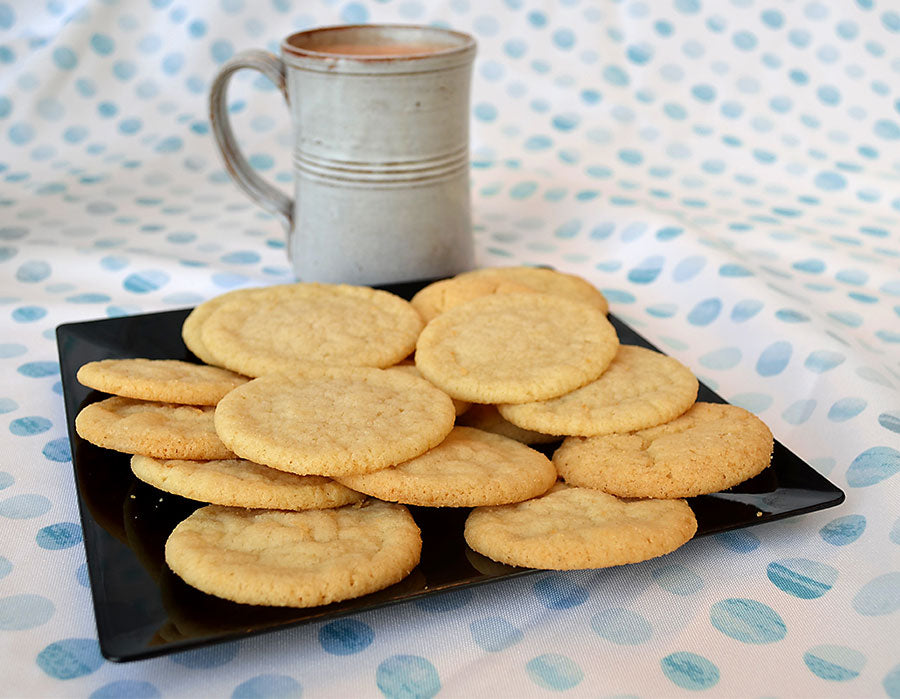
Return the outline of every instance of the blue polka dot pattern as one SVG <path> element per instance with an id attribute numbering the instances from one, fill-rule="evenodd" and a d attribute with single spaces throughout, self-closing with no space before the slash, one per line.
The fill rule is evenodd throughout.
<path id="1" fill-rule="evenodd" d="M 394 655 L 381 662 L 378 666 L 375 679 L 378 688 L 384 696 L 390 699 L 399 699 L 409 697 L 419 697 L 426 698 L 435 696 L 441 688 L 440 678 L 432 663 L 420 656 L 412 655 Z"/>
<path id="2" fill-rule="evenodd" d="M 719 669 L 708 659 L 692 652 L 680 651 L 671 654 L 663 658 L 660 663 L 663 672 L 666 678 L 681 688 L 695 691 L 708 689 L 716 685 L 720 678 Z"/>
<path id="3" fill-rule="evenodd" d="M 525 665 L 529 678 L 541 688 L 556 691 L 563 691 L 578 686 L 585 677 L 580 667 L 569 658 L 558 654 L 548 653 L 533 658 Z"/>
<path id="4" fill-rule="evenodd" d="M 784 621 L 771 607 L 755 600 L 739 598 L 721 600 L 713 605 L 710 612 L 710 620 L 713 626 L 724 634 L 738 641 L 749 644 L 766 644 L 780 641 L 788 633 Z"/>
<path id="5" fill-rule="evenodd" d="M 368 624 L 355 619 L 344 619 L 328 623 L 321 628 L 318 635 L 319 643 L 326 652 L 336 655 L 349 655 L 358 653 L 370 646 L 374 639 L 374 632 Z"/>
<path id="6" fill-rule="evenodd" d="M 269 697 L 284 699 L 298 698 L 302 696 L 302 685 L 291 676 L 267 674 L 257 676 L 243 682 L 237 686 L 232 694 L 232 699 L 261 699 Z"/>
<path id="7" fill-rule="evenodd" d="M 96 640 L 84 638 L 69 638 L 47 645 L 37 656 L 36 661 L 39 668 L 50 677 L 61 680 L 69 680 L 90 674 L 98 670 L 103 663 Z"/>

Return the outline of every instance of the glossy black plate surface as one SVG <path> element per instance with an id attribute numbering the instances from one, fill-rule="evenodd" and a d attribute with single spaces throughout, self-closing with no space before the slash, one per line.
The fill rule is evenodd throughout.
<path id="1" fill-rule="evenodd" d="M 536 572 L 498 564 L 468 549 L 461 533 L 468 509 L 410 508 L 423 533 L 422 562 L 407 579 L 386 590 L 346 602 L 305 610 L 239 605 L 201 593 L 182 582 L 164 565 L 163 546 L 172 528 L 201 504 L 162 492 L 137 480 L 130 471 L 129 456 L 96 447 L 76 436 L 73 419 L 83 406 L 106 396 L 81 386 L 75 379 L 76 370 L 86 362 L 108 358 L 148 357 L 197 361 L 182 343 L 180 329 L 188 309 L 62 325 L 57 333 L 65 405 L 100 647 L 105 657 L 117 661 L 136 660 L 230 640 L 446 591 Z M 839 505 L 845 494 L 776 441 L 771 469 L 726 492 L 694 498 L 689 501 L 698 518 L 698 536 L 749 526 Z M 653 347 L 622 322 L 610 316 L 623 343 Z M 408 298 L 423 284 L 403 284 L 385 288 Z M 699 400 L 722 402 L 716 394 L 701 385 Z"/>

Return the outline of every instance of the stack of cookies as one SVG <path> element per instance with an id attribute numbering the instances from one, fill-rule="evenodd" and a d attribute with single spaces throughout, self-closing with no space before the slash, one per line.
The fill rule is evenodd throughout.
<path id="1" fill-rule="evenodd" d="M 303 283 L 231 292 L 196 307 L 183 326 L 184 343 L 208 365 L 158 360 L 106 360 L 81 367 L 80 382 L 115 396 L 85 408 L 75 422 L 79 434 L 92 443 L 133 454 L 131 467 L 137 477 L 161 489 L 208 503 L 175 528 L 166 545 L 166 562 L 186 582 L 210 594 L 249 604 L 312 606 L 366 594 L 399 581 L 417 565 L 423 542 L 406 505 L 474 508 L 466 521 L 465 539 L 474 550 L 504 564 L 553 569 L 592 568 L 635 562 L 670 552 L 694 536 L 697 521 L 683 498 L 727 488 L 761 472 L 769 463 L 773 436 L 757 418 L 736 407 L 696 403 L 698 381 L 684 365 L 653 351 L 619 344 L 602 293 L 580 278 L 545 268 L 482 269 L 429 285 L 408 302 L 387 292 L 364 287 Z M 529 445 L 562 441 L 551 460 Z"/>

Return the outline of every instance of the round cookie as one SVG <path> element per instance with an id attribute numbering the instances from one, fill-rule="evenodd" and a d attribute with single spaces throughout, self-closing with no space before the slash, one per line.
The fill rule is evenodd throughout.
<path id="1" fill-rule="evenodd" d="M 230 508 L 211 505 L 199 509 L 174 528 L 165 545 L 165 559 L 171 569 L 188 584 L 206 593 L 244 604 L 298 607 L 310 607 L 358 597 L 392 585 L 407 576 L 419 562 L 422 544 L 419 530 L 405 506 L 369 500 L 361 506 L 352 505 L 334 509 L 295 512 Z"/>
<path id="2" fill-rule="evenodd" d="M 422 378 L 421 372 L 415 366 L 414 362 L 404 360 L 403 362 L 387 368 L 386 371 L 391 372 L 400 372 Z M 452 400 L 457 417 L 466 412 L 472 406 L 469 402 L 456 399 L 450 399 Z"/>
<path id="3" fill-rule="evenodd" d="M 514 267 L 483 268 L 432 283 L 420 290 L 410 301 L 427 322 L 453 307 L 485 295 L 521 292 L 534 292 L 551 294 L 585 302 L 606 314 L 608 310 L 608 303 L 603 294 L 587 281 L 577 276 L 550 269 L 522 266 Z"/>
<path id="4" fill-rule="evenodd" d="M 522 501 L 545 493 L 557 480 L 556 469 L 544 455 L 520 443 L 502 436 L 468 427 L 455 427 L 443 442 L 422 455 L 393 467 L 366 474 L 340 477 L 339 481 L 350 488 L 381 499 L 412 505 L 436 507 L 473 507 L 481 505 L 498 505 Z"/>
<path id="5" fill-rule="evenodd" d="M 465 539 L 472 549 L 496 561 L 510 565 L 542 569 L 563 570 L 599 568 L 638 562 L 666 554 L 690 540 L 697 528 L 696 517 L 684 500 L 647 500 L 627 501 L 605 493 L 558 484 L 544 496 L 513 505 L 477 508 L 470 513 L 465 525 Z"/>
<path id="6" fill-rule="evenodd" d="M 525 444 L 547 444 L 560 441 L 561 437 L 557 435 L 552 435 L 524 429 L 506 420 L 500 413 L 495 405 L 472 404 L 466 413 L 457 420 L 457 424 L 471 427 L 503 436 Z"/>
<path id="7" fill-rule="evenodd" d="M 100 447 L 130 454 L 137 454 L 164 459 L 234 459 L 234 454 L 221 442 L 214 428 L 214 406 L 191 406 L 152 402 L 115 396 L 86 406 L 78 414 L 75 421 L 76 433 L 85 440 Z"/>
<path id="8" fill-rule="evenodd" d="M 238 459 L 195 461 L 187 460 L 160 460 L 135 454 L 131 461 L 131 468 L 137 478 L 161 490 L 197 501 L 226 506 L 265 509 L 299 510 L 332 508 L 363 501 L 364 496 L 328 478 L 317 476 L 301 476 L 280 471 L 249 461 Z"/>
<path id="9" fill-rule="evenodd" d="M 254 380 L 229 393 L 216 407 L 215 427 L 223 442 L 243 458 L 281 470 L 304 475 L 338 476 L 375 471 L 415 457 L 440 443 L 453 427 L 456 413 L 449 397 L 424 379 L 404 373 L 361 367 L 325 367 L 290 375 L 271 374 Z"/>
<path id="10" fill-rule="evenodd" d="M 589 282 L 578 276 L 552 269 L 526 266 L 517 266 L 513 267 L 494 267 L 477 269 L 458 275 L 457 278 L 466 278 L 489 279 L 497 282 L 520 284 L 540 293 L 555 295 L 584 302 L 606 314 L 609 308 L 607 300 L 603 294 Z"/>
<path id="11" fill-rule="evenodd" d="M 248 378 L 218 367 L 202 365 L 178 360 L 134 359 L 110 359 L 91 362 L 83 365 L 77 372 L 77 380 L 83 385 L 107 393 L 137 399 L 191 405 L 214 405 L 232 389 L 247 382 Z"/>
<path id="12" fill-rule="evenodd" d="M 544 401 L 498 406 L 500 414 L 511 423 L 525 429 L 560 435 L 594 435 L 635 431 L 670 421 L 683 413 L 695 402 L 698 389 L 698 380 L 688 368 L 673 358 L 642 347 L 622 345 L 608 368 L 597 380 L 560 397 Z"/>
<path id="13" fill-rule="evenodd" d="M 256 288 L 234 290 L 214 297 L 196 306 L 187 317 L 182 326 L 182 339 L 189 350 L 202 361 L 209 365 L 222 366 L 222 362 L 206 347 L 202 340 L 202 326 L 213 311 L 227 301 L 254 294 L 262 289 Z"/>
<path id="14" fill-rule="evenodd" d="M 510 293 L 482 297 L 451 309 L 432 320 L 421 333 L 417 342 L 415 361 L 423 376 L 453 397 L 478 403 L 517 403 L 552 398 L 574 390 L 599 377 L 612 360 L 618 347 L 618 337 L 606 316 L 587 304 L 545 294 L 533 293 Z"/>
<path id="15" fill-rule="evenodd" d="M 423 322 L 417 311 L 405 300 L 388 292 L 360 286 L 306 283 L 267 288 L 223 302 L 202 322 L 201 339 L 207 350 L 229 369 L 250 376 L 289 371 L 307 366 L 330 365 L 387 367 L 400 361 L 412 352 Z"/>
<path id="16" fill-rule="evenodd" d="M 753 414 L 739 407 L 725 404 L 696 403 L 691 409 L 669 423 L 627 434 L 614 434 L 591 437 L 568 437 L 552 457 L 561 476 L 570 484 L 600 490 L 623 497 L 656 498 L 681 498 L 722 491 L 758 474 L 769 465 L 773 447 L 773 436 L 768 427 Z"/>
<path id="17" fill-rule="evenodd" d="M 488 277 L 484 278 L 465 275 L 461 275 L 429 284 L 414 295 L 410 302 L 420 314 L 426 323 L 449 309 L 482 296 L 506 293 L 531 293 L 536 291 L 530 287 L 512 280 Z"/>

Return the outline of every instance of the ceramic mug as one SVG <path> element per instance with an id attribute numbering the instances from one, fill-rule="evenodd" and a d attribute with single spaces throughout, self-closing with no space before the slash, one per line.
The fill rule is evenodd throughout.
<path id="1" fill-rule="evenodd" d="M 210 90 L 211 128 L 230 174 L 252 199 L 282 220 L 287 230 L 289 257 L 298 280 L 309 281 L 378 284 L 447 276 L 472 268 L 474 256 L 470 214 L 469 171 L 469 96 L 475 42 L 469 35 L 440 28 L 408 25 L 357 25 L 319 28 L 294 34 L 282 41 L 280 58 L 262 50 L 242 51 L 223 65 Z M 290 107 L 293 135 L 294 199 L 259 177 L 240 152 L 228 118 L 226 92 L 231 75 L 244 68 L 259 70 L 278 86 Z"/>

